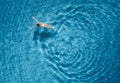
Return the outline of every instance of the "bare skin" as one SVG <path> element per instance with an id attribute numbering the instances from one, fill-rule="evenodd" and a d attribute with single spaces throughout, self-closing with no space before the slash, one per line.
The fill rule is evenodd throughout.
<path id="1" fill-rule="evenodd" d="M 36 25 L 44 28 L 52 28 L 52 26 L 47 24 L 45 24 L 41 22 L 39 22 L 34 16 L 32 17 L 36 23 Z"/>

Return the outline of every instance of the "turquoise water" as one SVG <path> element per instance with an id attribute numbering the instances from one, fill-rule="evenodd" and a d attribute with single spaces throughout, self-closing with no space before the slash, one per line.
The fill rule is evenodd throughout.
<path id="1" fill-rule="evenodd" d="M 120 0 L 1 0 L 0 3 L 0 83 L 120 83 L 120 35 Z M 39 28 L 32 30 L 30 28 L 34 27 L 35 23 L 31 16 L 35 16 L 39 21 L 53 25 L 54 27 L 53 29 L 49 29 Z"/>

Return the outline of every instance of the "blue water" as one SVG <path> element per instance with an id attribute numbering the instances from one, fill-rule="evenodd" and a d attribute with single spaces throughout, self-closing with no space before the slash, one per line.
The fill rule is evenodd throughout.
<path id="1" fill-rule="evenodd" d="M 120 0 L 0 0 L 0 83 L 120 83 Z M 47 29 L 41 28 L 30 30 L 30 28 L 34 27 L 35 23 L 31 16 L 34 16 L 42 22 L 44 22 L 52 25 L 55 27 L 52 29 Z"/>

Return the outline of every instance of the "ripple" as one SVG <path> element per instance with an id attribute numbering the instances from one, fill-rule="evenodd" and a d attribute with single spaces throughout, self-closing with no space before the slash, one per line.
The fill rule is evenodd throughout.
<path id="1" fill-rule="evenodd" d="M 46 49 L 45 53 L 48 60 L 48 64 L 52 64 L 50 65 L 53 69 L 53 72 L 58 71 L 58 73 L 64 77 L 64 78 L 75 82 L 89 82 L 87 81 L 96 82 L 105 82 L 107 81 L 114 76 L 113 73 L 109 73 L 109 74 L 113 74 L 111 75 L 107 77 L 108 72 L 113 71 L 112 68 L 112 64 L 113 64 L 117 63 L 115 59 L 110 53 L 112 54 L 113 51 L 109 51 L 114 47 L 109 43 L 108 43 L 111 39 L 106 40 L 108 39 L 105 38 L 111 38 L 111 29 L 108 27 L 112 24 L 111 20 L 113 20 L 108 16 L 115 16 L 114 12 L 111 12 L 111 9 L 110 11 L 106 5 L 106 7 L 102 5 L 94 4 L 85 4 L 77 6 L 73 5 L 68 5 L 64 7 L 60 10 L 56 8 L 57 9 L 53 12 L 56 14 L 56 13 L 59 14 L 52 18 L 54 19 L 52 23 L 56 26 L 58 32 L 56 35 L 56 39 L 52 41 L 51 47 L 47 47 L 50 49 Z M 105 37 L 108 33 L 109 37 Z M 61 26 L 57 26 L 58 23 Z M 107 52 L 106 50 L 109 48 L 109 49 Z M 56 65 L 57 66 L 52 66 L 52 65 Z M 107 68 L 106 66 L 107 64 Z"/>

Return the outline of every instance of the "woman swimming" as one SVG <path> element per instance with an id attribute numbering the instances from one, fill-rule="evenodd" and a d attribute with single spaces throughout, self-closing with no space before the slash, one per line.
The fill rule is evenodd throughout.
<path id="1" fill-rule="evenodd" d="M 32 17 L 36 23 L 37 26 L 40 26 L 44 28 L 52 28 L 52 26 L 47 24 L 45 24 L 41 22 L 39 22 L 34 16 Z"/>

